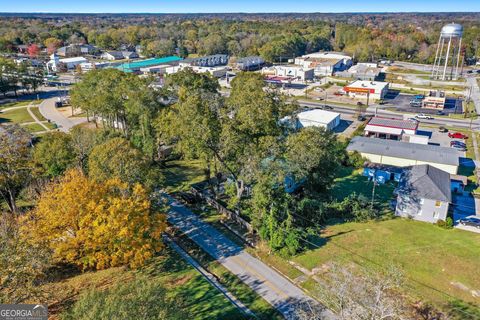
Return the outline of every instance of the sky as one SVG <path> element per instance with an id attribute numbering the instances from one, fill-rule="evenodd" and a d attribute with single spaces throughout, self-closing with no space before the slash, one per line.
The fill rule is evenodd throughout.
<path id="1" fill-rule="evenodd" d="M 480 12 L 480 0 L 397 0 L 393 1 L 385 0 L 344 0 L 338 1 L 324 0 L 199 0 L 98 0 L 0 0 L 0 12 L 50 12 L 73 13 L 160 13 L 241 12 L 434 12 Z"/>

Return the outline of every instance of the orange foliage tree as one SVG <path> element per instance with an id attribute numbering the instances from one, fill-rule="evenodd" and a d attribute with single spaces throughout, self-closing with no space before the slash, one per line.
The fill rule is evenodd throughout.
<path id="1" fill-rule="evenodd" d="M 100 183 L 90 180 L 79 170 L 70 170 L 59 182 L 50 186 L 42 195 L 36 208 L 31 212 L 29 230 L 33 241 L 46 243 L 52 250 L 55 258 L 60 262 L 73 263 L 85 269 L 100 269 L 127 264 L 134 269 L 141 266 L 162 247 L 161 234 L 166 229 L 166 216 L 154 210 L 146 190 L 139 184 L 129 185 L 117 179 L 113 179 Z"/>

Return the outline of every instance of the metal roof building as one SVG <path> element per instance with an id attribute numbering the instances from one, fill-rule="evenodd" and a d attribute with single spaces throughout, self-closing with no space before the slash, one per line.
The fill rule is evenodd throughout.
<path id="1" fill-rule="evenodd" d="M 378 137 L 383 135 L 385 138 L 389 138 L 393 137 L 397 140 L 404 134 L 415 135 L 418 127 L 418 122 L 416 121 L 396 119 L 380 117 L 372 117 L 367 124 L 364 130 L 366 136 L 374 135 Z"/>
<path id="2" fill-rule="evenodd" d="M 118 66 L 117 69 L 118 69 L 125 72 L 131 72 L 140 71 L 140 68 L 144 68 L 158 65 L 167 64 L 175 65 L 179 63 L 178 62 L 182 60 L 182 58 L 175 56 L 168 56 L 170 57 L 156 58 L 148 59 L 124 63 Z"/>
<path id="3" fill-rule="evenodd" d="M 358 136 L 353 138 L 347 148 L 347 151 L 356 151 L 369 160 L 370 162 L 401 167 L 406 167 L 414 165 L 428 164 L 452 174 L 457 174 L 459 163 L 459 155 L 456 149 L 431 145 L 416 144 L 400 141 L 371 138 Z"/>

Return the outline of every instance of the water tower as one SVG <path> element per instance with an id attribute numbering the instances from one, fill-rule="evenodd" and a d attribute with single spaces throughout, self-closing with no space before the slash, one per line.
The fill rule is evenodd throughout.
<path id="1" fill-rule="evenodd" d="M 452 23 L 442 27 L 437 47 L 432 74 L 432 79 L 443 80 L 457 80 L 459 75 L 460 60 L 463 31 L 463 25 Z"/>

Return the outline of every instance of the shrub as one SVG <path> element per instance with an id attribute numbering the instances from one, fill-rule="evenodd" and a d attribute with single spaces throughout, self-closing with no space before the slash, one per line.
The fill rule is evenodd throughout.
<path id="1" fill-rule="evenodd" d="M 453 219 L 451 217 L 447 217 L 446 220 L 443 220 L 439 219 L 436 223 L 436 225 L 442 228 L 447 229 L 452 229 L 453 227 Z"/>

